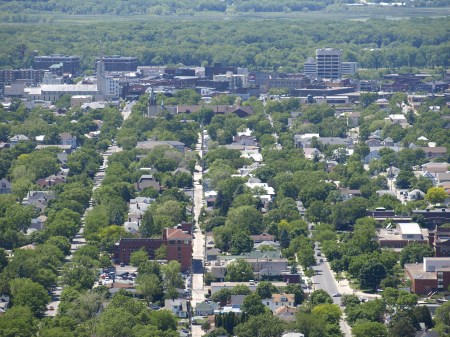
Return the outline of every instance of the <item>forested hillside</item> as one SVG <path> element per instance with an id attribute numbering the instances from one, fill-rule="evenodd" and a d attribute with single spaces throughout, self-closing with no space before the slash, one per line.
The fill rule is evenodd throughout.
<path id="1" fill-rule="evenodd" d="M 180 15 L 190 15 L 196 12 L 209 11 L 224 12 L 228 10 L 240 12 L 278 12 L 301 11 L 313 11 L 322 10 L 331 5 L 348 3 L 351 4 L 360 2 L 356 0 L 237 0 L 174 0 L 170 1 L 160 0 L 129 0 L 125 1 L 121 0 L 75 0 L 71 1 L 63 0 L 32 0 L 30 1 L 0 1 L 0 12 L 4 14 L 17 14 L 43 12 L 41 13 L 56 12 L 79 15 L 86 14 L 140 15 L 144 14 L 169 15 L 177 14 Z M 419 0 L 414 3 L 415 6 L 441 6 L 448 5 L 448 2 L 444 0 Z M 383 2 L 399 2 L 395 0 L 386 0 Z"/>
<path id="2" fill-rule="evenodd" d="M 303 63 L 308 56 L 313 56 L 316 48 L 331 46 L 335 48 L 343 48 L 344 61 L 358 61 L 363 68 L 375 68 L 386 67 L 394 70 L 403 66 L 432 68 L 438 66 L 448 67 L 450 58 L 449 23 L 447 18 L 440 19 L 388 20 L 370 20 L 356 24 L 350 21 L 328 21 L 315 22 L 292 19 L 288 20 L 264 20 L 194 21 L 151 19 L 147 21 L 58 25 L 4 25 L 0 31 L 0 40 L 2 44 L 0 51 L 0 68 L 25 68 L 31 66 L 35 50 L 40 56 L 55 53 L 76 55 L 80 56 L 84 69 L 93 69 L 95 56 L 99 55 L 99 40 L 104 41 L 104 54 L 119 54 L 138 57 L 141 65 L 163 65 L 168 64 L 203 65 L 215 62 L 255 69 L 266 69 L 291 71 L 302 70 Z"/>

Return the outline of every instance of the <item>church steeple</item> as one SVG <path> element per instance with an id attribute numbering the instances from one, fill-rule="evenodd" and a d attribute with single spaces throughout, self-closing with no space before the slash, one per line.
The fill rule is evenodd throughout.
<path id="1" fill-rule="evenodd" d="M 105 97 L 106 93 L 107 95 L 106 88 L 106 81 L 105 66 L 103 58 L 103 48 L 101 40 L 100 42 L 100 55 L 99 60 L 97 63 L 97 89 L 100 95 L 100 96 Z"/>

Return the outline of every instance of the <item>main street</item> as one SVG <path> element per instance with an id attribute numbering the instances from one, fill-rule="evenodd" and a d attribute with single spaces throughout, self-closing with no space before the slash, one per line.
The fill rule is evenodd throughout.
<path id="1" fill-rule="evenodd" d="M 196 165 L 194 175 L 194 218 L 196 226 L 194 230 L 193 251 L 192 274 L 192 294 L 191 305 L 194 310 L 196 305 L 204 300 L 204 295 L 205 291 L 204 286 L 204 267 L 205 245 L 205 237 L 199 226 L 198 220 L 203 204 L 203 189 L 202 182 L 203 174 L 202 170 L 201 159 L 203 156 L 203 135 L 200 133 L 198 142 L 196 146 L 196 151 L 200 158 L 200 162 Z M 203 333 L 199 325 L 192 325 L 192 337 L 201 337 Z"/>

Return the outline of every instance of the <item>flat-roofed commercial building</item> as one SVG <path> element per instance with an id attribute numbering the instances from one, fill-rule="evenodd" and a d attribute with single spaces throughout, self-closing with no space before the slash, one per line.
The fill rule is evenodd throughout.
<path id="1" fill-rule="evenodd" d="M 80 71 L 80 58 L 77 56 L 70 56 L 58 54 L 54 54 L 47 56 L 35 56 L 33 66 L 34 69 L 50 69 L 51 66 L 57 64 L 62 63 L 62 70 L 67 73 L 76 74 Z"/>

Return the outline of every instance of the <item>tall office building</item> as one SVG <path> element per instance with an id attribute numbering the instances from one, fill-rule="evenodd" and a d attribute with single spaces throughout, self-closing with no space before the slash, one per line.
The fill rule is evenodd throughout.
<path id="1" fill-rule="evenodd" d="M 341 78 L 342 72 L 342 63 L 341 58 L 342 50 L 338 49 L 330 48 L 324 48 L 322 49 L 317 49 L 316 52 L 317 74 L 317 78 L 336 79 Z"/>
<path id="2" fill-rule="evenodd" d="M 80 58 L 77 56 L 69 56 L 57 54 L 55 54 L 48 56 L 35 56 L 33 66 L 34 69 L 50 69 L 50 67 L 56 64 L 62 63 L 62 70 L 67 73 L 76 74 L 80 71 Z"/>
<path id="3" fill-rule="evenodd" d="M 138 61 L 136 57 L 128 57 L 117 55 L 110 56 L 103 56 L 103 60 L 105 71 L 109 72 L 122 71 L 126 71 L 133 72 L 137 70 L 138 65 Z M 97 65 L 101 58 L 96 58 L 96 63 Z"/>

